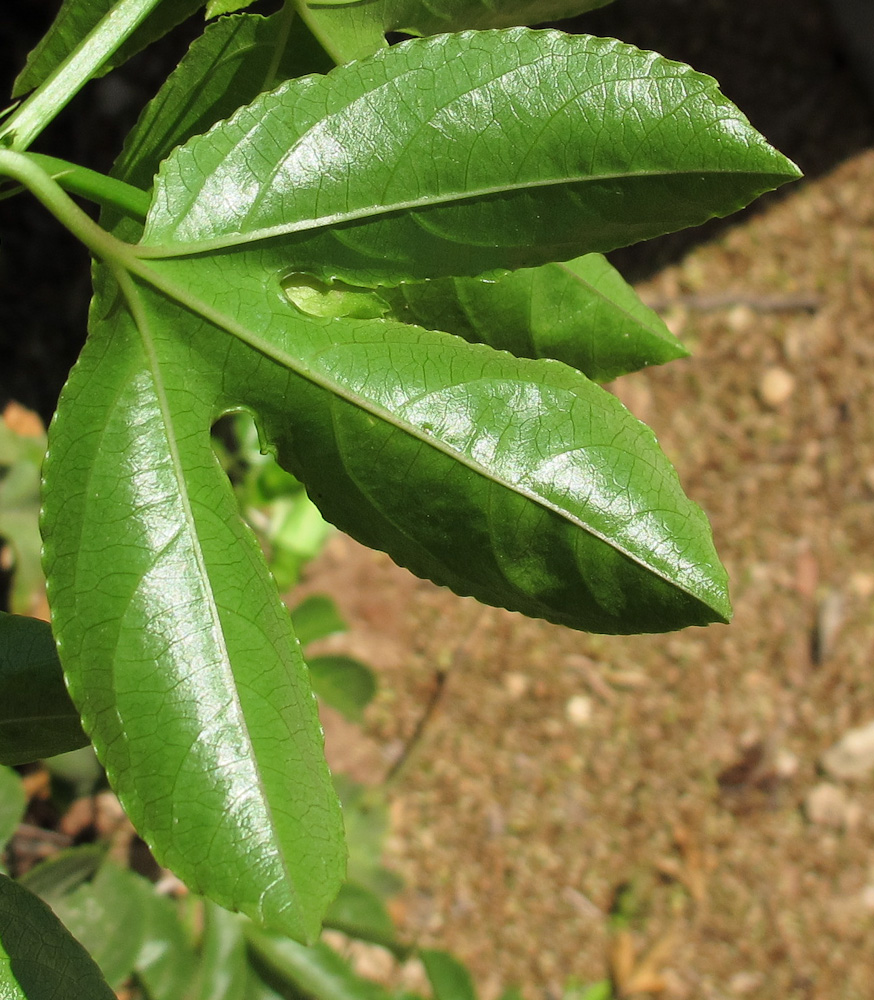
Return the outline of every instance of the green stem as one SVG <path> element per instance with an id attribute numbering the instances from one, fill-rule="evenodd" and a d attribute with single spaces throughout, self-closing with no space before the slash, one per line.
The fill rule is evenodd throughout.
<path id="1" fill-rule="evenodd" d="M 286 0 L 280 13 L 277 35 L 270 62 L 266 71 L 262 91 L 272 90 L 277 84 L 277 75 L 288 41 L 291 29 L 297 13 L 293 0 Z"/>
<path id="2" fill-rule="evenodd" d="M 63 191 L 58 183 L 44 171 L 31 155 L 0 149 L 0 176 L 8 177 L 25 187 L 76 237 L 97 257 L 108 260 L 130 257 L 131 246 L 108 233 L 95 222 Z"/>
<path id="3" fill-rule="evenodd" d="M 148 213 L 151 197 L 149 193 L 117 179 L 61 159 L 40 154 L 27 153 L 27 157 L 39 166 L 54 179 L 61 188 L 69 192 L 86 198 L 102 206 L 116 208 L 126 215 L 143 221 Z"/>
<path id="4" fill-rule="evenodd" d="M 19 151 L 25 150 L 47 125 L 136 29 L 162 0 L 119 0 L 67 57 L 19 107 L 7 120 L 0 131 L 0 144 Z"/>

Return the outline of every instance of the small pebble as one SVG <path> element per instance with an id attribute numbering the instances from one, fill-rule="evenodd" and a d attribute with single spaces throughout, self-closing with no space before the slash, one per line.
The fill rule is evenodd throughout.
<path id="1" fill-rule="evenodd" d="M 759 386 L 759 394 L 763 403 L 770 408 L 778 408 L 788 401 L 795 389 L 795 379 L 786 369 L 779 367 L 771 367 L 763 373 Z"/>
<path id="2" fill-rule="evenodd" d="M 852 824 L 855 812 L 845 790 L 836 785 L 826 782 L 822 782 L 812 788 L 805 798 L 804 806 L 807 817 L 813 824 L 834 829 L 840 829 Z"/>
<path id="3" fill-rule="evenodd" d="M 577 695 L 570 698 L 566 704 L 566 713 L 567 717 L 572 724 L 579 727 L 584 727 L 591 721 L 593 713 L 593 706 L 592 699 L 586 696 L 581 695 Z"/>
<path id="4" fill-rule="evenodd" d="M 839 741 L 822 755 L 821 762 L 822 767 L 831 777 L 841 780 L 849 780 L 863 778 L 874 770 L 874 721 L 864 726 L 848 730 Z"/>
<path id="5" fill-rule="evenodd" d="M 518 700 L 522 698 L 528 690 L 530 683 L 530 679 L 524 674 L 517 672 L 509 672 L 504 677 L 504 686 L 507 693 L 511 699 Z"/>

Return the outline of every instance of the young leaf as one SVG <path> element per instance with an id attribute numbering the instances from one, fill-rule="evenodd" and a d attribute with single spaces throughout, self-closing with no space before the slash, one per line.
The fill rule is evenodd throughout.
<path id="1" fill-rule="evenodd" d="M 64 61 L 82 40 L 116 4 L 117 0 L 63 0 L 61 8 L 47 33 L 29 55 L 25 67 L 14 82 L 13 97 L 19 97 L 36 88 Z M 122 64 L 142 49 L 164 35 L 205 4 L 205 0 L 164 0 L 105 64 L 102 69 L 103 74 Z"/>
<path id="2" fill-rule="evenodd" d="M 373 698 L 376 692 L 376 682 L 372 671 L 361 663 L 348 657 L 338 656 L 319 656 L 306 659 L 315 693 L 327 704 L 339 711 L 349 720 L 355 722 L 361 721 L 364 709 Z"/>
<path id="3" fill-rule="evenodd" d="M 149 303 L 125 280 L 122 299 L 106 274 L 98 274 L 99 295 L 92 312 L 92 335 L 64 391 L 53 426 L 44 497 L 47 572 L 60 654 L 72 694 L 112 784 L 135 825 L 159 858 L 195 890 L 295 937 L 313 938 L 322 913 L 343 879 L 342 821 L 322 753 L 322 737 L 307 674 L 291 626 L 251 532 L 240 520 L 233 492 L 210 447 L 210 425 L 221 409 L 221 368 L 200 371 L 186 338 L 162 327 Z"/>
<path id="4" fill-rule="evenodd" d="M 354 6 L 344 3 L 329 4 L 315 0 L 298 0 L 298 7 L 307 22 L 337 62 L 345 62 L 372 54 L 386 44 L 385 36 L 388 31 L 399 31 L 415 35 L 425 35 L 474 28 L 501 28 L 563 19 L 603 6 L 611 0 L 504 0 L 500 3 L 490 3 L 485 0 L 450 0 L 437 4 L 414 0 L 373 0 Z"/>
<path id="5" fill-rule="evenodd" d="M 327 74 L 286 83 L 176 151 L 161 165 L 141 255 L 167 257 L 258 247 L 257 255 L 243 255 L 237 266 L 294 272 L 366 286 L 515 269 L 612 249 L 735 211 L 758 195 L 798 176 L 797 168 L 765 142 L 708 76 L 614 40 L 522 29 L 417 38 Z"/>
<path id="6" fill-rule="evenodd" d="M 301 602 L 290 611 L 295 633 L 303 648 L 313 641 L 347 630 L 348 626 L 341 617 L 335 603 L 329 597 L 322 595 L 312 595 Z"/>
<path id="7" fill-rule="evenodd" d="M 78 713 L 68 695 L 50 626 L 39 620 L 0 612 L 0 764 L 20 764 L 66 752 L 87 745 L 88 739 L 82 730 Z"/>
<path id="8" fill-rule="evenodd" d="M 142 939 L 142 946 L 136 960 L 135 969 L 138 980 L 145 986 L 149 1000 L 178 1000 L 189 997 L 189 991 L 197 974 L 199 962 L 187 929 L 180 918 L 178 901 L 159 895 L 151 883 L 138 878 L 136 892 L 145 915 L 145 927 Z"/>
<path id="9" fill-rule="evenodd" d="M 346 882 L 325 915 L 325 926 L 340 931 L 348 936 L 379 945 L 388 949 L 397 957 L 402 959 L 409 954 L 410 948 L 401 944 L 397 941 L 395 929 L 390 916 L 382 900 L 373 892 L 355 883 Z"/>
<path id="10" fill-rule="evenodd" d="M 100 867 L 106 857 L 107 847 L 101 844 L 88 844 L 66 849 L 40 862 L 20 877 L 19 882 L 46 902 L 51 905 L 92 877 Z"/>
<path id="11" fill-rule="evenodd" d="M 376 983 L 358 976 L 346 960 L 321 941 L 308 948 L 290 940 L 280 938 L 250 926 L 247 935 L 250 946 L 265 965 L 275 974 L 295 988 L 296 992 L 308 997 L 317 997 L 321 1000 L 391 1000 L 390 994 Z"/>
<path id="12" fill-rule="evenodd" d="M 465 966 L 447 952 L 421 948 L 419 955 L 433 990 L 434 1000 L 476 1000 L 476 993 L 471 975 Z"/>
<path id="13" fill-rule="evenodd" d="M 0 416 L 0 543 L 4 542 L 12 548 L 14 573 L 10 597 L 11 610 L 24 615 L 32 612 L 43 588 L 43 577 L 40 565 L 41 542 L 37 525 L 39 502 L 40 469 L 45 451 L 46 441 L 44 433 L 33 436 L 16 433 Z"/>
<path id="14" fill-rule="evenodd" d="M 246 944 L 241 918 L 214 904 L 207 902 L 204 907 L 205 927 L 201 949 L 201 958 L 198 981 L 193 994 L 193 1000 L 241 1000 L 245 993 L 248 969 L 247 965 Z"/>
<path id="15" fill-rule="evenodd" d="M 0 766 L 0 856 L 2 854 L 6 844 L 12 837 L 24 813 L 26 805 L 26 798 L 20 776 L 9 768 Z"/>
<path id="16" fill-rule="evenodd" d="M 48 906 L 22 886 L 0 874 L 0 995 L 6 1000 L 44 1000 L 48 998 L 75 997 L 79 1000 L 115 1000 L 115 995 L 104 979 L 98 967 L 85 950 L 64 927 Z"/>
<path id="17" fill-rule="evenodd" d="M 144 940 L 146 919 L 137 891 L 138 876 L 111 863 L 106 863 L 101 867 L 93 881 L 79 886 L 71 892 L 53 901 L 52 908 L 65 925 L 95 960 L 109 985 L 117 989 L 132 972 Z"/>
<path id="18" fill-rule="evenodd" d="M 468 278 L 447 278 L 383 289 L 380 294 L 393 305 L 396 317 L 432 329 L 438 329 L 524 357 L 549 357 L 567 363 L 600 383 L 641 368 L 687 356 L 689 352 L 670 332 L 658 315 L 642 303 L 633 289 L 601 254 L 590 254 L 573 261 L 517 271 L 493 281 Z"/>

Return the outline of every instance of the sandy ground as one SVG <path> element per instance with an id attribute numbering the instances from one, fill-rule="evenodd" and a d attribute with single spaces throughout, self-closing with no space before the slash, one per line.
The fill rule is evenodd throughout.
<path id="1" fill-rule="evenodd" d="M 590 981 L 611 972 L 623 994 L 701 1000 L 748 996 L 789 1000 L 863 1000 L 874 991 L 874 770 L 859 780 L 836 780 L 823 772 L 819 758 L 848 730 L 874 720 L 871 662 L 874 640 L 874 153 L 865 151 L 695 250 L 641 287 L 695 352 L 691 359 L 621 380 L 613 388 L 634 412 L 653 426 L 689 492 L 708 512 L 733 582 L 734 623 L 660 637 L 594 638 L 477 605 L 409 576 L 385 558 L 338 536 L 312 570 L 304 589 L 334 593 L 354 628 L 334 646 L 363 657 L 378 669 L 383 687 L 362 736 L 329 726 L 329 751 L 337 767 L 378 782 L 411 735 L 443 671 L 448 679 L 421 741 L 390 790 L 393 830 L 386 859 L 407 881 L 393 908 L 406 936 L 456 951 L 475 971 L 487 999 L 516 982 L 531 996 L 556 995 L 569 974 Z M 610 915 L 618 907 L 629 916 L 621 933 Z"/>

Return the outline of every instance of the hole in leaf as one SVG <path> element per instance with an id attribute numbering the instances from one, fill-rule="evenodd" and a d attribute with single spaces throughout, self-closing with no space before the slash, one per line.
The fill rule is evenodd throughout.
<path id="1" fill-rule="evenodd" d="M 366 319 L 383 317 L 389 309 L 388 304 L 374 290 L 348 285 L 340 281 L 324 282 L 310 275 L 297 272 L 286 276 L 282 281 L 283 290 L 293 305 L 305 314 L 319 318 L 351 318 Z"/>

